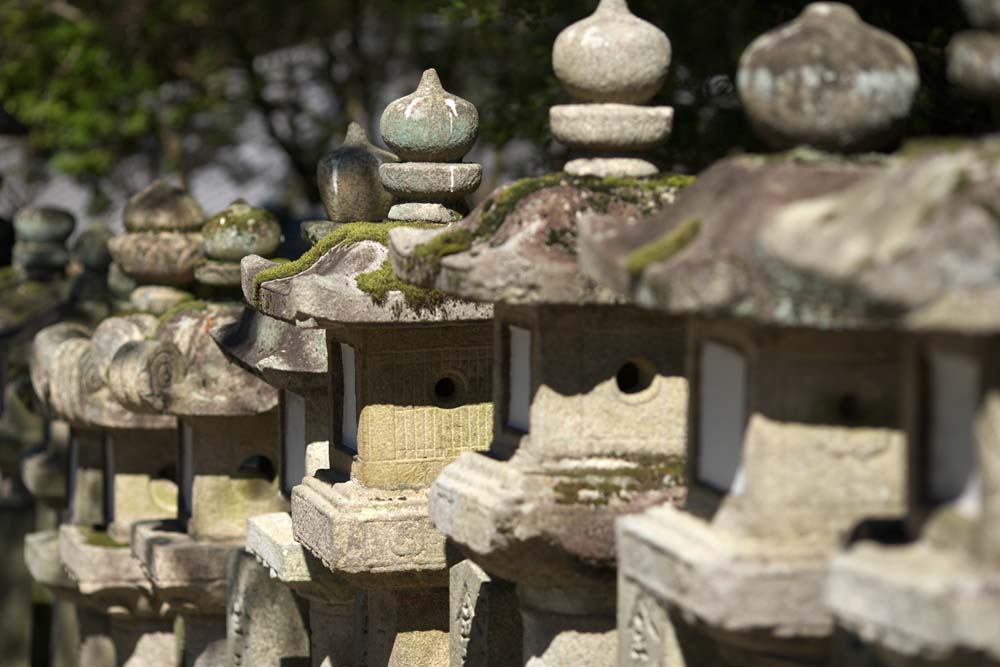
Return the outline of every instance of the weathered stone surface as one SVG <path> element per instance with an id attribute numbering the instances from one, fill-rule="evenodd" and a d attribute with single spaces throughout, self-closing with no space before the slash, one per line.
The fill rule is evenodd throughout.
<path id="1" fill-rule="evenodd" d="M 157 616 L 157 604 L 153 602 L 151 584 L 141 570 L 140 563 L 131 553 L 127 543 L 115 543 L 103 532 L 87 527 L 63 524 L 59 532 L 59 553 L 60 561 L 76 584 L 81 594 L 88 596 L 88 603 L 119 613 L 147 616 Z"/>
<path id="2" fill-rule="evenodd" d="M 305 664 L 309 661 L 310 646 L 305 604 L 299 601 L 293 593 L 279 581 L 271 578 L 269 570 L 258 562 L 252 554 L 241 551 L 234 554 L 229 566 L 227 613 L 228 664 L 237 667 L 241 666 Z M 314 629 L 322 633 L 321 627 Z"/>
<path id="3" fill-rule="evenodd" d="M 577 254 L 578 222 L 589 211 L 606 211 L 608 219 L 637 221 L 672 203 L 678 187 L 674 178 L 655 181 L 627 181 L 574 178 L 556 174 L 512 184 L 496 191 L 465 219 L 443 230 L 394 229 L 390 233 L 390 254 L 394 269 L 403 279 L 465 298 L 487 302 L 498 301 L 517 304 L 541 303 L 592 304 L 622 301 L 616 295 L 596 283 L 579 269 Z"/>
<path id="4" fill-rule="evenodd" d="M 223 626 L 226 600 L 226 567 L 232 554 L 242 549 L 242 542 L 199 542 L 185 532 L 178 523 L 165 521 L 136 524 L 132 535 L 131 550 L 141 563 L 143 571 L 172 609 L 184 613 L 217 614 Z"/>
<path id="5" fill-rule="evenodd" d="M 27 566 L 32 578 L 38 583 L 51 588 L 57 588 L 76 589 L 76 584 L 68 575 L 59 558 L 60 542 L 59 530 L 49 530 L 28 534 L 25 539 L 24 546 L 24 562 Z"/>
<path id="6" fill-rule="evenodd" d="M 559 34 L 553 49 L 553 68 L 562 85 L 577 99 L 584 102 L 642 104 L 654 96 L 666 78 L 671 59 L 671 45 L 665 34 L 657 27 L 634 16 L 629 10 L 625 0 L 602 0 L 594 14 L 568 27 Z"/>
<path id="7" fill-rule="evenodd" d="M 127 274 L 140 283 L 161 285 L 182 286 L 188 285 L 194 281 L 194 268 L 204 260 L 203 238 L 197 233 L 163 232 L 135 232 L 118 236 L 109 241 L 109 249 L 115 262 Z"/>
<path id="8" fill-rule="evenodd" d="M 127 303 L 132 292 L 137 287 L 137 283 L 125 273 L 117 263 L 113 262 L 109 267 L 107 280 L 108 288 L 119 303 Z"/>
<path id="9" fill-rule="evenodd" d="M 14 245 L 12 259 L 13 265 L 23 272 L 28 279 L 43 280 L 55 275 L 61 275 L 69 259 L 69 252 L 63 245 L 50 242 L 19 241 Z"/>
<path id="10" fill-rule="evenodd" d="M 265 209 L 252 206 L 244 200 L 240 199 L 230 204 L 227 208 L 208 219 L 201 230 L 205 246 L 205 253 L 209 259 L 236 262 L 250 254 L 258 254 L 266 257 L 272 255 L 278 248 L 282 240 L 281 228 L 275 216 Z"/>
<path id="11" fill-rule="evenodd" d="M 195 268 L 194 275 L 197 282 L 203 285 L 218 287 L 238 287 L 241 283 L 241 264 L 236 261 L 220 261 L 206 260 Z"/>
<path id="12" fill-rule="evenodd" d="M 302 222 L 300 229 L 302 238 L 312 246 L 316 245 L 323 238 L 340 227 L 343 223 L 324 220 Z M 381 187 L 380 179 L 379 183 Z"/>
<path id="13" fill-rule="evenodd" d="M 415 92 L 391 103 L 384 111 L 380 121 L 380 127 L 383 140 L 402 160 L 410 162 L 460 162 L 472 147 L 478 137 L 479 121 L 478 111 L 472 103 L 445 91 L 435 69 L 429 69 L 424 72 Z"/>
<path id="14" fill-rule="evenodd" d="M 30 279 L 26 281 L 19 280 L 3 287 L 0 293 L 0 342 L 8 345 L 29 339 L 33 335 L 42 328 L 56 322 L 69 306 L 69 284 L 61 280 L 51 280 L 51 274 L 44 276 L 45 283 Z"/>
<path id="15" fill-rule="evenodd" d="M 259 414 L 273 409 L 277 404 L 277 392 L 259 379 L 232 367 L 219 348 L 209 341 L 206 334 L 215 326 L 234 321 L 239 313 L 234 307 L 211 303 L 182 309 L 158 324 L 154 339 L 132 341 L 122 346 L 114 356 L 108 372 L 108 384 L 117 400 L 128 409 L 139 412 L 164 412 L 179 416 L 231 416 Z"/>
<path id="16" fill-rule="evenodd" d="M 383 188 L 379 172 L 380 164 L 398 162 L 396 155 L 371 145 L 367 132 L 355 122 L 351 122 L 343 143 L 339 148 L 321 158 L 317 167 L 317 177 L 321 197 L 330 221 L 338 223 L 365 221 L 379 221 L 384 219 L 396 199 Z M 307 238 L 313 245 L 328 231 L 314 239 Z"/>
<path id="17" fill-rule="evenodd" d="M 995 331 L 1000 324 L 995 310 L 967 305 L 992 303 L 1000 291 L 1000 232 L 994 211 L 1000 208 L 1000 143 L 993 137 L 942 150 L 930 150 L 857 182 L 853 187 L 775 210 L 771 223 L 761 230 L 757 248 L 780 266 L 781 275 L 801 289 L 809 285 L 822 286 L 821 296 L 838 320 L 868 316 L 871 321 L 899 324 L 915 329 L 966 332 Z"/>
<path id="18" fill-rule="evenodd" d="M 521 618 L 516 594 L 513 584 L 492 578 L 471 560 L 464 560 L 450 568 L 449 597 L 449 612 L 453 621 L 450 636 L 451 667 L 519 667 L 524 663 L 519 648 L 522 644 Z"/>
<path id="19" fill-rule="evenodd" d="M 571 148 L 599 151 L 645 151 L 656 147 L 669 137 L 672 129 L 674 112 L 671 107 L 645 107 L 621 104 L 582 104 L 578 105 L 557 105 L 550 108 L 550 124 L 553 135 L 562 143 Z"/>
<path id="20" fill-rule="evenodd" d="M 444 549 L 445 536 L 432 527 L 427 514 L 427 490 L 395 490 L 390 493 L 374 488 L 368 488 L 354 481 L 331 484 L 317 478 L 306 478 L 301 485 L 295 487 L 292 496 L 292 513 L 295 539 L 302 544 L 328 568 L 349 582 L 364 587 L 382 587 L 446 585 L 447 571 Z"/>
<path id="21" fill-rule="evenodd" d="M 131 198 L 126 205 L 123 215 L 126 230 L 132 232 L 197 231 L 204 223 L 205 215 L 198 202 L 182 188 L 173 185 L 163 179 L 158 179 Z"/>
<path id="22" fill-rule="evenodd" d="M 605 586 L 589 589 L 537 588 L 519 585 L 518 590 L 524 622 L 524 658 L 527 667 L 560 667 L 564 665 L 580 665 L 584 667 L 597 667 L 614 664 L 617 651 L 617 634 L 614 622 L 613 582 Z"/>
<path id="23" fill-rule="evenodd" d="M 948 79 L 971 95 L 993 100 L 1000 98 L 1000 34 L 970 31 L 958 34 L 949 45 L 948 54 Z"/>
<path id="24" fill-rule="evenodd" d="M 68 237 L 72 234 L 76 224 L 75 218 L 70 212 L 63 209 L 50 207 L 26 207 L 19 210 L 15 215 L 13 224 L 18 243 L 25 242 L 63 245 Z"/>
<path id="25" fill-rule="evenodd" d="M 482 167 L 478 164 L 421 162 L 419 163 L 390 163 L 382 165 L 379 171 L 383 187 L 393 194 L 405 199 L 425 199 L 429 201 L 439 200 L 448 201 L 461 198 L 473 192 L 479 187 L 482 177 Z"/>
<path id="26" fill-rule="evenodd" d="M 852 8 L 841 3 L 817 2 L 808 6 L 796 20 L 755 40 L 741 57 L 737 78 L 738 91 L 755 130 L 778 149 L 805 144 L 826 150 L 860 152 L 884 147 L 898 139 L 919 87 L 919 76 L 914 56 L 901 41 L 864 23 Z"/>
<path id="27" fill-rule="evenodd" d="M 642 224 L 622 224 L 621 217 L 592 210 L 579 217 L 579 263 L 587 275 L 623 294 L 629 294 L 641 304 L 659 307 L 675 314 L 750 316 L 760 321 L 815 326 L 848 326 L 864 320 L 865 314 L 854 314 L 832 301 L 828 290 L 816 290 L 813 284 L 783 281 L 771 273 L 771 267 L 759 254 L 755 240 L 787 203 L 842 190 L 857 182 L 870 181 L 880 168 L 876 163 L 852 162 L 818 156 L 800 160 L 795 154 L 771 158 L 748 156 L 722 160 L 698 177 L 697 181 L 681 191 L 673 205 L 647 218 Z"/>
<path id="28" fill-rule="evenodd" d="M 193 300 L 194 296 L 189 292 L 172 287 L 155 285 L 149 285 L 135 288 L 129 292 L 130 304 L 141 313 L 146 313 L 158 317 L 169 311 L 183 302 Z"/>
<path id="29" fill-rule="evenodd" d="M 564 171 L 571 176 L 605 178 L 609 177 L 622 178 L 648 178 L 656 175 L 659 171 L 655 164 L 645 160 L 634 158 L 583 158 L 569 161 L 564 167 Z"/>
<path id="30" fill-rule="evenodd" d="M 243 293 L 248 303 L 269 316 L 299 325 L 322 326 L 354 322 L 430 322 L 489 319 L 491 307 L 447 298 L 443 295 L 422 291 L 411 300 L 399 289 L 388 289 L 383 300 L 376 301 L 373 295 L 359 288 L 359 278 L 382 270 L 389 257 L 388 248 L 373 239 L 335 245 L 307 268 L 296 274 L 263 282 L 258 287 L 254 276 L 273 265 L 253 256 L 243 259 Z"/>
<path id="31" fill-rule="evenodd" d="M 82 324 L 66 322 L 62 322 L 43 329 L 33 338 L 29 365 L 33 389 L 43 405 L 47 406 L 51 404 L 51 363 L 58 348 L 68 340 L 88 338 L 91 334 L 90 330 Z"/>
<path id="32" fill-rule="evenodd" d="M 387 219 L 397 221 L 410 221 L 431 222 L 444 224 L 461 220 L 463 216 L 459 211 L 439 203 L 410 203 L 396 204 L 390 209 Z"/>

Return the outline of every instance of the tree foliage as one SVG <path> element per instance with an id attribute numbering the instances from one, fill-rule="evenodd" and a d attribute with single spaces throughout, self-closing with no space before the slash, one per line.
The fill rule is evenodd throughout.
<path id="1" fill-rule="evenodd" d="M 213 162 L 239 141 L 236 131 L 247 117 L 258 117 L 272 140 L 284 153 L 295 177 L 289 196 L 319 201 L 314 179 L 316 160 L 341 138 L 348 122 L 355 119 L 375 131 L 381 109 L 394 95 L 406 93 L 422 67 L 438 67 L 446 86 L 481 107 L 482 141 L 500 148 L 517 138 L 545 147 L 550 169 L 563 157 L 547 131 L 548 106 L 566 99 L 550 69 L 551 45 L 560 30 L 589 12 L 592 4 L 571 0 L 265 0 L 128 0 L 1 0 L 0 5 L 0 104 L 29 128 L 31 144 L 57 168 L 95 185 L 127 157 L 142 156 L 157 170 L 178 170 L 182 176 L 198 165 Z M 733 89 L 733 75 L 741 52 L 758 34 L 794 17 L 807 2 L 800 0 L 630 0 L 633 12 L 662 27 L 674 42 L 674 60 L 670 80 L 655 102 L 676 107 L 675 134 L 657 156 L 666 166 L 695 171 L 732 150 L 760 148 L 749 131 Z M 944 50 L 952 34 L 966 27 L 957 3 L 913 0 L 905 11 L 879 0 L 851 1 L 866 20 L 903 38 L 917 54 L 924 83 L 911 129 L 920 134 L 972 133 L 991 127 L 984 110 L 953 97 L 944 78 Z M 521 176 L 526 165 L 502 165 Z"/>

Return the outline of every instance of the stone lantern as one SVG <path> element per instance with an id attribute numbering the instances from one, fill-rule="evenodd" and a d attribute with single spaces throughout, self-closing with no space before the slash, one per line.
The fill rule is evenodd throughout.
<path id="1" fill-rule="evenodd" d="M 599 210 L 631 226 L 670 204 L 691 178 L 661 175 L 635 153 L 667 138 L 672 110 L 635 106 L 657 92 L 669 63 L 669 43 L 662 32 L 630 14 L 624 2 L 603 2 L 593 16 L 566 30 L 556 42 L 553 57 L 557 75 L 574 95 L 592 103 L 552 108 L 552 125 L 557 138 L 587 134 L 577 143 L 623 150 L 630 119 L 644 118 L 651 136 L 631 144 L 631 157 L 602 157 L 567 164 L 567 172 L 517 182 L 492 194 L 468 218 L 443 231 L 400 229 L 390 232 L 393 266 L 402 278 L 466 299 L 494 303 L 494 429 L 489 452 L 465 454 L 443 470 L 431 489 L 431 519 L 475 564 L 469 572 L 453 570 L 452 595 L 458 603 L 451 631 L 468 664 L 600 665 L 612 663 L 616 652 L 614 518 L 660 503 L 682 501 L 687 383 L 683 377 L 684 325 L 678 318 L 639 310 L 583 274 L 578 263 L 578 221 Z M 522 624 L 507 627 L 503 616 L 487 614 L 505 596 L 504 580 L 515 583 Z M 628 74 L 614 84 L 605 57 L 619 46 L 631 55 Z M 517 636 L 524 637 L 521 656 L 508 648 Z M 636 164 L 647 179 L 628 178 Z M 492 584 L 481 589 L 474 572 Z M 654 46 L 637 49 L 637 38 Z"/>
<path id="2" fill-rule="evenodd" d="M 876 303 L 888 325 L 905 335 L 903 411 L 909 450 L 907 513 L 902 523 L 859 530 L 853 543 L 832 561 L 825 599 L 840 626 L 852 639 L 844 643 L 840 664 L 876 659 L 893 666 L 1000 665 L 1000 641 L 995 630 L 1000 622 L 1000 541 L 996 521 L 1000 500 L 1000 430 L 998 323 L 1000 235 L 992 209 L 1000 203 L 1000 141 L 992 137 L 930 151 L 828 202 L 830 215 L 813 214 L 782 221 L 764 240 L 778 261 L 805 279 L 828 279 L 840 283 L 856 302 Z"/>
<path id="3" fill-rule="evenodd" d="M 312 664 L 321 665 L 324 658 L 338 660 L 351 653 L 353 637 L 339 628 L 334 611 L 324 600 L 335 584 L 324 568 L 292 539 L 291 513 L 284 511 L 250 517 L 247 526 L 246 549 L 230 574 L 228 632 L 232 665 L 270 664 L 312 656 Z M 330 416 L 325 334 L 319 330 L 304 330 L 246 308 L 239 321 L 214 329 L 211 335 L 227 357 L 280 391 L 281 431 L 281 451 L 278 468 L 281 496 L 290 497 L 293 487 L 300 483 L 309 468 L 328 468 Z M 307 447 L 323 461 L 307 465 Z M 299 609 L 300 603 L 309 606 L 307 623 Z M 335 640 L 346 633 L 346 645 Z"/>
<path id="4" fill-rule="evenodd" d="M 826 665 L 834 621 L 823 603 L 822 590 L 831 557 L 858 521 L 899 518 L 905 506 L 905 456 L 899 400 L 902 357 L 898 334 L 881 330 L 874 312 L 851 310 L 849 296 L 830 298 L 837 282 L 797 280 L 780 271 L 760 240 L 781 216 L 790 219 L 788 231 L 803 211 L 821 211 L 823 197 L 873 178 L 892 160 L 875 156 L 853 161 L 803 148 L 785 154 L 732 158 L 716 163 L 683 192 L 671 208 L 641 225 L 623 226 L 609 214 L 594 215 L 581 223 L 580 260 L 592 277 L 648 307 L 688 318 L 687 365 L 689 383 L 687 464 L 688 498 L 682 508 L 667 504 L 617 522 L 619 664 Z M 867 27 L 846 6 L 818 3 L 807 8 L 799 19 L 752 44 L 740 63 L 740 90 L 753 121 L 777 146 L 801 143 L 850 151 L 895 141 L 902 111 L 891 105 L 872 106 L 865 121 L 856 116 L 872 92 L 863 86 L 840 88 L 828 82 L 849 80 L 860 67 L 889 69 L 900 90 L 879 92 L 912 100 L 916 75 L 911 56 L 891 37 Z M 829 68 L 829 76 L 798 78 L 810 67 Z M 823 63 L 810 62 L 816 44 L 822 45 Z"/>
<path id="5" fill-rule="evenodd" d="M 164 310 L 147 337 L 122 344 L 108 362 L 108 385 L 117 402 L 137 413 L 174 416 L 180 427 L 179 447 L 174 450 L 178 484 L 176 520 L 138 523 L 132 532 L 132 549 L 158 596 L 177 615 L 182 633 L 179 650 L 185 665 L 219 664 L 226 659 L 226 592 L 228 563 L 242 548 L 246 517 L 287 507 L 278 490 L 278 396 L 274 390 L 228 361 L 210 338 L 211 328 L 238 319 L 241 307 L 235 302 L 186 300 Z M 155 184 L 133 199 L 126 211 L 126 228 L 140 230 L 118 237 L 112 247 L 117 263 L 141 282 L 154 282 L 161 287 L 140 287 L 131 298 L 161 308 L 176 296 L 166 285 L 188 286 L 197 275 L 199 288 L 219 296 L 232 292 L 231 266 L 240 247 L 273 252 L 281 236 L 268 212 L 238 202 L 208 221 L 204 237 L 191 222 L 198 210 L 192 200 L 166 185 Z M 141 253 L 152 255 L 147 263 L 139 265 Z"/>
<path id="6" fill-rule="evenodd" d="M 410 147 L 408 168 L 387 176 L 384 168 L 397 164 L 379 152 L 372 160 L 347 160 L 346 152 L 334 158 L 353 174 L 345 183 L 374 183 L 368 187 L 337 188 L 326 208 L 336 226 L 298 261 L 279 266 L 251 256 L 243 261 L 244 293 L 248 303 L 265 315 L 305 328 L 325 330 L 330 398 L 326 415 L 331 424 L 328 468 L 307 476 L 292 492 L 292 535 L 307 551 L 305 564 L 316 558 L 341 585 L 321 595 L 332 618 L 338 618 L 335 641 L 355 649 L 339 658 L 347 665 L 374 664 L 414 667 L 445 664 L 448 658 L 448 574 L 444 536 L 432 528 L 427 516 L 427 489 L 441 468 L 463 451 L 485 448 L 490 434 L 490 307 L 459 301 L 397 281 L 388 263 L 387 234 L 392 227 L 434 227 L 455 208 L 459 191 L 442 193 L 441 175 L 448 173 L 447 160 L 458 160 L 469 147 L 467 105 L 435 88 L 416 92 L 411 100 L 422 111 L 383 124 L 383 134 L 397 120 L 397 148 L 416 137 L 433 137 L 427 145 Z M 418 206 L 403 208 L 399 215 L 424 222 L 366 220 L 360 215 L 375 215 L 386 200 L 375 171 L 381 162 L 382 181 L 391 192 L 388 180 L 408 190 Z M 454 137 L 441 127 L 439 115 L 450 113 L 445 100 L 453 100 L 464 133 Z M 281 577 L 301 579 L 289 567 Z"/>

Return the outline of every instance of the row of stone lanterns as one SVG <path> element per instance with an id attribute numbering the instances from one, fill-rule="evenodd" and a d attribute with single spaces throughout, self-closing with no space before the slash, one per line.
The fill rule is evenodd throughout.
<path id="1" fill-rule="evenodd" d="M 815 3 L 795 21 L 755 41 L 740 62 L 738 86 L 753 126 L 778 149 L 803 144 L 837 153 L 798 151 L 723 159 L 696 179 L 659 174 L 643 154 L 670 135 L 671 109 L 645 106 L 664 82 L 671 50 L 663 32 L 630 14 L 624 0 L 603 0 L 594 15 L 562 33 L 552 54 L 557 75 L 579 104 L 555 107 L 551 117 L 555 136 L 583 154 L 558 173 L 502 187 L 463 219 L 482 168 L 461 161 L 477 138 L 478 114 L 472 104 L 445 91 L 434 70 L 382 116 L 382 138 L 396 155 L 374 148 L 357 125 L 317 171 L 329 220 L 318 224 L 314 248 L 294 262 L 272 261 L 281 236 L 271 215 L 240 200 L 210 219 L 185 191 L 157 181 L 125 207 L 125 233 L 109 243 L 116 265 L 140 284 L 129 296 L 131 314 L 56 324 L 34 336 L 31 378 L 44 415 L 69 427 L 67 511 L 60 529 L 31 535 L 25 551 L 34 577 L 55 591 L 71 648 L 61 665 L 268 664 L 435 666 L 996 664 L 995 473 L 995 316 L 1000 245 L 996 139 L 905 155 L 845 155 L 895 145 L 919 85 L 914 58 L 902 44 L 836 3 Z M 995 3 L 969 1 L 970 13 L 984 28 L 994 28 Z M 971 55 L 953 68 L 961 81 L 976 81 Z"/>

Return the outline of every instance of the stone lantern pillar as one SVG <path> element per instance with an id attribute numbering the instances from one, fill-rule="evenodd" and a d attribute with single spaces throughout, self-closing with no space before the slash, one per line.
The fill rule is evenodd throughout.
<path id="1" fill-rule="evenodd" d="M 732 158 L 717 163 L 681 194 L 671 209 L 644 224 L 625 227 L 609 215 L 594 216 L 581 225 L 581 261 L 594 278 L 648 307 L 689 318 L 686 367 L 689 379 L 687 467 L 688 499 L 682 508 L 666 505 L 617 522 L 619 665 L 829 665 L 833 621 L 822 600 L 823 583 L 835 549 L 860 520 L 893 520 L 903 512 L 905 455 L 899 407 L 901 348 L 897 334 L 881 331 L 873 309 L 858 309 L 830 275 L 814 281 L 797 280 L 780 271 L 760 239 L 784 220 L 789 246 L 798 217 L 808 211 L 830 213 L 829 196 L 875 177 L 888 161 L 877 157 L 856 161 L 812 151 L 808 163 L 798 162 L 799 149 L 786 154 Z M 895 38 L 865 26 L 852 10 L 840 4 L 816 3 L 797 20 L 750 45 L 741 62 L 738 85 L 753 123 L 776 147 L 803 144 L 849 152 L 893 143 L 915 93 L 917 78 L 912 56 Z M 843 85 L 860 71 L 887 71 L 885 88 Z M 830 68 L 830 74 L 814 78 L 807 73 L 814 67 Z M 896 104 L 881 104 L 883 94 Z M 822 64 L 810 59 L 823 52 Z"/>
<path id="2" fill-rule="evenodd" d="M 441 472 L 430 491 L 431 520 L 466 554 L 489 585 L 481 588 L 475 571 L 452 571 L 453 633 L 463 658 L 457 664 L 603 665 L 612 663 L 616 654 L 614 518 L 652 505 L 683 500 L 686 386 L 683 376 L 684 325 L 678 318 L 640 311 L 584 275 L 578 265 L 578 224 L 599 211 L 632 224 L 669 205 L 689 178 L 663 175 L 636 154 L 668 137 L 672 110 L 637 106 L 658 91 L 669 63 L 669 42 L 661 31 L 630 14 L 624 2 L 603 2 L 593 16 L 567 29 L 556 42 L 553 59 L 559 80 L 584 103 L 552 108 L 553 134 L 573 147 L 597 151 L 597 155 L 567 164 L 567 172 L 518 182 L 495 192 L 464 220 L 445 230 L 394 229 L 389 236 L 393 266 L 402 278 L 467 299 L 494 303 L 494 429 L 489 452 L 465 454 Z M 508 594 L 504 580 L 515 582 L 522 624 L 491 613 Z M 642 118 L 643 140 L 627 137 Z M 607 71 L 629 61 L 619 80 Z M 520 655 L 508 647 L 523 637 Z M 637 38 L 650 48 L 634 50 Z M 583 39 L 587 31 L 601 39 Z"/>
<path id="3" fill-rule="evenodd" d="M 133 532 L 132 548 L 160 597 L 179 615 L 180 649 L 185 665 L 219 664 L 227 655 L 225 627 L 227 564 L 242 548 L 246 517 L 287 507 L 277 490 L 278 435 L 277 392 L 229 362 L 209 338 L 212 327 L 237 319 L 241 306 L 229 301 L 187 301 L 162 314 L 149 338 L 120 346 L 110 362 L 107 381 L 116 399 L 132 411 L 176 416 L 179 425 L 177 521 L 139 524 Z M 277 224 L 267 212 L 238 201 L 205 223 L 204 235 L 172 230 L 165 220 L 146 214 L 144 226 L 158 231 L 148 233 L 182 247 L 194 241 L 199 249 L 149 262 L 161 284 L 187 284 L 180 271 L 189 272 L 215 295 L 231 293 L 229 279 L 240 249 L 273 252 L 280 240 Z M 152 242 L 147 235 L 138 234 L 135 245 L 126 240 L 114 247 L 117 262 L 132 274 L 137 263 L 132 253 L 147 252 Z M 208 258 L 188 261 L 189 257 L 203 254 Z"/>
<path id="4" fill-rule="evenodd" d="M 290 512 L 284 511 L 250 517 L 247 526 L 246 548 L 230 575 L 228 610 L 230 658 L 234 665 L 273 664 L 312 657 L 312 664 L 321 665 L 323 659 L 343 660 L 353 649 L 350 621 L 343 629 L 330 626 L 333 607 L 324 600 L 336 587 L 322 577 L 325 569 L 314 560 L 307 562 L 305 553 L 292 537 Z M 308 446 L 319 447 L 328 461 L 330 418 L 329 379 L 327 373 L 325 336 L 322 331 L 300 329 L 247 308 L 238 321 L 213 330 L 212 335 L 222 351 L 245 370 L 256 375 L 280 392 L 281 444 L 278 471 L 281 495 L 287 499 L 306 474 Z M 348 618 L 353 612 L 354 594 L 347 594 Z M 329 639 L 344 635 L 348 641 L 346 645 Z M 308 616 L 298 609 L 308 606 Z"/>
<path id="5" fill-rule="evenodd" d="M 447 175 L 452 160 L 458 174 L 470 170 L 457 163 L 474 141 L 476 120 L 469 104 L 441 90 L 433 73 L 425 73 L 425 86 L 408 99 L 415 111 L 408 117 L 393 103 L 383 119 L 383 136 L 395 136 L 408 154 L 406 169 L 385 175 L 392 161 L 382 163 L 382 183 L 392 192 L 388 179 L 407 190 L 421 207 L 398 209 L 399 215 L 425 222 L 380 221 L 378 190 L 339 188 L 334 206 L 327 202 L 328 212 L 342 223 L 340 202 L 363 205 L 374 221 L 340 224 L 299 261 L 280 267 L 256 258 L 244 259 L 244 295 L 263 314 L 308 328 L 325 328 L 329 380 L 332 390 L 329 468 L 307 477 L 292 491 L 292 527 L 295 540 L 340 580 L 362 591 L 354 629 L 355 651 L 332 664 L 437 665 L 448 663 L 448 575 L 444 536 L 434 530 L 427 517 L 427 488 L 440 469 L 462 451 L 485 448 L 489 438 L 490 308 L 458 301 L 396 281 L 388 264 L 387 232 L 397 226 L 435 227 L 436 214 L 455 209 L 457 197 L 468 192 L 468 182 L 452 191 Z M 421 126 L 433 140 L 423 148 L 411 145 Z M 451 107 L 458 116 L 454 136 L 446 130 Z M 345 604 L 330 597 L 346 613 Z"/>
<path id="6" fill-rule="evenodd" d="M 796 220 L 794 237 L 780 229 L 765 240 L 783 266 L 803 277 L 837 275 L 858 301 L 877 302 L 888 326 L 905 338 L 903 411 L 909 451 L 907 471 L 907 512 L 899 523 L 861 527 L 831 564 L 824 597 L 846 639 L 837 647 L 836 664 L 882 664 L 894 666 L 1000 665 L 1000 643 L 995 630 L 1000 622 L 1000 595 L 995 585 L 1000 575 L 1000 540 L 997 529 L 1000 402 L 998 364 L 1000 323 L 995 316 L 1000 287 L 994 270 L 1000 237 L 989 208 L 1000 201 L 1000 162 L 996 137 L 964 141 L 911 158 L 897 168 L 836 197 L 833 216 L 803 215 Z M 889 228 L 897 251 L 886 253 Z M 852 247 L 851 257 L 827 249 Z"/>

